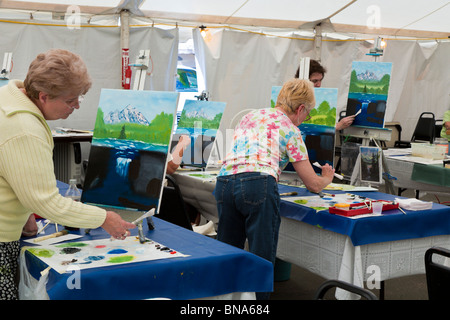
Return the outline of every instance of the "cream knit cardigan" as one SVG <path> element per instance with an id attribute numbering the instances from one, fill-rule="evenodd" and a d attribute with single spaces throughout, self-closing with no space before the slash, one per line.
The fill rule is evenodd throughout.
<path id="1" fill-rule="evenodd" d="M 102 225 L 106 217 L 106 210 L 76 202 L 61 196 L 57 187 L 53 164 L 53 150 L 54 144 L 52 135 L 47 123 L 38 107 L 19 89 L 23 87 L 23 82 L 16 80 L 10 80 L 9 84 L 0 88 L 0 242 L 8 242 L 20 239 L 22 229 L 31 213 L 35 213 L 56 223 L 67 226 L 85 228 L 96 228 Z"/>

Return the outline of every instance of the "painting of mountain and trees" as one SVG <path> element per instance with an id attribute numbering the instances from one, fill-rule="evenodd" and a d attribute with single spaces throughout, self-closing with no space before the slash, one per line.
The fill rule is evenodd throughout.
<path id="1" fill-rule="evenodd" d="M 356 117 L 352 125 L 382 128 L 384 127 L 384 120 L 391 76 L 392 63 L 380 62 L 354 61 L 352 64 L 352 70 L 350 79 L 348 99 L 347 104 L 346 115 L 351 115 L 359 113 Z"/>
<path id="2" fill-rule="evenodd" d="M 185 150 L 182 161 L 183 165 L 206 166 L 221 122 L 222 117 L 225 111 L 226 103 L 222 102 L 201 100 L 188 100 L 185 101 L 173 140 L 172 147 L 174 147 L 181 135 L 186 135 L 190 137 L 191 141 L 190 147 Z"/>
<path id="3" fill-rule="evenodd" d="M 82 201 L 89 203 L 146 210 L 153 208 L 158 208 L 165 171 L 178 99 L 178 93 L 174 92 L 141 91 L 125 90 L 103 89 L 101 93 L 90 152 L 88 167 L 83 188 Z"/>

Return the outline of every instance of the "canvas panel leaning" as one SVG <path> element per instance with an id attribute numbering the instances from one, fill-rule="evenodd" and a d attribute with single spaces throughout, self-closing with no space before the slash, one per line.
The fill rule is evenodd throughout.
<path id="1" fill-rule="evenodd" d="M 85 179 L 81 201 L 94 204 L 142 210 L 158 209 L 162 190 L 166 167 L 167 157 L 172 136 L 172 131 L 178 100 L 178 93 L 173 92 L 140 91 L 126 90 L 103 89 L 101 93 L 90 153 L 88 168 Z"/>
<path id="2" fill-rule="evenodd" d="M 360 176 L 362 182 L 373 183 L 382 183 L 382 161 L 381 157 L 382 151 L 379 147 L 360 146 L 360 154 L 361 158 L 360 165 Z"/>

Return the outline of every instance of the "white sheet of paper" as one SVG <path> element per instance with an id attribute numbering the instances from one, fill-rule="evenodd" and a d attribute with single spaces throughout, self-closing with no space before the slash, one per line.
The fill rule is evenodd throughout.
<path id="1" fill-rule="evenodd" d="M 186 255 L 164 246 L 164 245 L 151 240 L 142 244 L 136 236 L 130 236 L 123 240 L 112 241 L 109 239 L 104 239 L 64 243 L 42 246 L 27 247 L 27 250 L 36 256 L 59 273 L 65 273 L 68 267 L 77 266 L 82 270 L 84 269 L 147 261 L 173 258 L 186 257 Z"/>

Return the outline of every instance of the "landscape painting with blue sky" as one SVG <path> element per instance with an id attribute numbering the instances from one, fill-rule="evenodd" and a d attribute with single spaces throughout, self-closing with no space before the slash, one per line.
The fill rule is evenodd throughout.
<path id="1" fill-rule="evenodd" d="M 196 100 L 186 100 L 182 110 L 180 118 L 178 122 L 173 141 L 177 142 L 181 135 L 188 135 L 191 140 L 190 148 L 187 148 L 184 153 L 182 162 L 184 164 L 205 166 L 208 160 L 211 150 L 212 144 L 215 140 L 221 121 L 223 115 L 225 111 L 226 103 L 214 101 Z"/>
<path id="2" fill-rule="evenodd" d="M 392 63 L 380 62 L 354 61 L 352 64 L 352 70 L 350 78 L 349 90 L 346 115 L 353 115 L 359 113 L 356 117 L 352 125 L 357 126 L 375 127 L 380 128 L 384 127 L 384 122 L 392 68 Z"/>
<path id="3" fill-rule="evenodd" d="M 174 92 L 139 91 L 129 90 L 103 89 L 101 93 L 94 130 L 87 171 L 82 196 L 82 202 L 117 207 L 143 210 L 158 209 L 166 167 L 168 151 L 172 136 L 173 125 L 178 101 L 178 93 Z"/>

